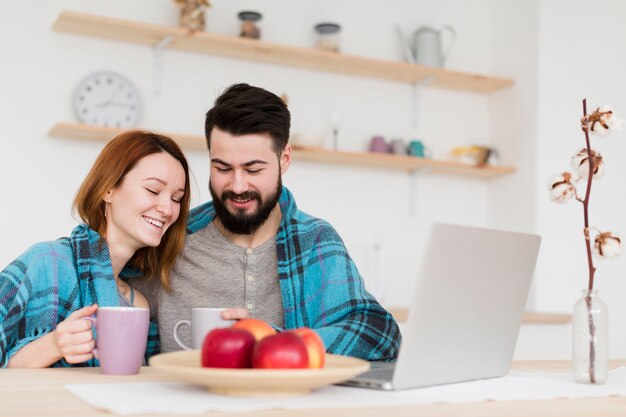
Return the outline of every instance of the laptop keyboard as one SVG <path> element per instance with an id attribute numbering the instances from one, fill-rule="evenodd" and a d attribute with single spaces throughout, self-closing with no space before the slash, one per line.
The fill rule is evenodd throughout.
<path id="1" fill-rule="evenodd" d="M 395 368 L 395 363 L 385 362 L 376 362 L 371 364 L 371 369 L 367 372 L 359 376 L 358 378 L 363 378 L 381 380 L 392 380 Z"/>

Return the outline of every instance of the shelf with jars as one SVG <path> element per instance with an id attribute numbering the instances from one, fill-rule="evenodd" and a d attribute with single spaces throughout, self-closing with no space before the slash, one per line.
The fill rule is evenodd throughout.
<path id="1" fill-rule="evenodd" d="M 425 171 L 435 174 L 469 176 L 486 179 L 494 178 L 514 173 L 515 168 L 504 166 L 478 166 L 455 162 L 434 160 L 409 156 L 364 152 L 354 152 L 338 151 L 320 148 L 293 146 L 293 158 L 296 160 L 321 163 L 358 166 L 396 170 L 407 172 Z M 86 125 L 78 123 L 59 122 L 49 132 L 50 136 L 59 138 L 98 141 L 108 141 L 118 134 L 124 131 L 124 129 Z M 206 151 L 206 142 L 204 136 L 163 132 L 159 132 L 176 140 L 179 145 L 185 149 Z"/>
<path id="2" fill-rule="evenodd" d="M 167 48 L 191 52 L 217 55 L 241 59 L 343 74 L 449 89 L 479 93 L 490 93 L 513 85 L 513 80 L 505 78 L 482 75 L 420 65 L 355 56 L 328 50 L 298 47 L 242 37 L 227 36 L 200 31 L 190 31 L 183 28 L 69 11 L 63 11 L 52 26 L 55 31 L 148 45 L 154 47 L 167 44 Z"/>

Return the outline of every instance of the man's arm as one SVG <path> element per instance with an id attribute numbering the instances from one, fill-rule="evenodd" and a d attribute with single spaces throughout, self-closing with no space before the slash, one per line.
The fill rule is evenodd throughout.
<path id="1" fill-rule="evenodd" d="M 314 329 L 318 332 L 324 341 L 328 352 L 338 354 L 358 357 L 372 361 L 396 361 L 401 339 L 400 331 L 393 317 L 380 306 L 376 307 L 372 305 L 368 308 L 363 310 L 353 310 L 335 323 Z"/>
<path id="2" fill-rule="evenodd" d="M 396 359 L 401 340 L 400 330 L 394 319 L 365 288 L 363 281 L 353 261 L 348 254 L 342 240 L 333 228 L 325 222 L 317 228 L 314 240 L 303 241 L 311 236 L 297 237 L 296 245 L 308 246 L 300 259 L 292 259 L 279 264 L 279 276 L 287 281 L 282 283 L 284 300 L 285 308 L 285 323 L 287 328 L 306 326 L 314 329 L 320 334 L 329 353 L 353 356 L 374 361 L 392 361 Z"/>

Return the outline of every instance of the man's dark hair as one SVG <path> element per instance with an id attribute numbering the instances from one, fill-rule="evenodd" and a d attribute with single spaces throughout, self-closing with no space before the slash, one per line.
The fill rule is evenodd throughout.
<path id="1" fill-rule="evenodd" d="M 210 137 L 212 129 L 216 127 L 235 136 L 258 133 L 268 133 L 272 138 L 274 151 L 279 155 L 288 143 L 290 126 L 290 113 L 286 105 L 281 98 L 274 94 L 261 88 L 241 83 L 229 86 L 216 100 L 213 107 L 207 112 L 205 122 L 205 134 L 209 151 L 211 146 Z"/>

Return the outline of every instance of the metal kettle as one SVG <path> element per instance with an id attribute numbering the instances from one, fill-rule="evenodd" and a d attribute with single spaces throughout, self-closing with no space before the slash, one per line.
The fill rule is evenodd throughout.
<path id="1" fill-rule="evenodd" d="M 413 55 L 417 64 L 434 67 L 442 67 L 456 39 L 456 32 L 450 25 L 445 25 L 439 30 L 429 27 L 423 27 L 419 28 L 414 32 L 411 46 Z M 450 36 L 447 42 L 447 45 L 444 49 L 442 40 L 446 32 Z"/>

